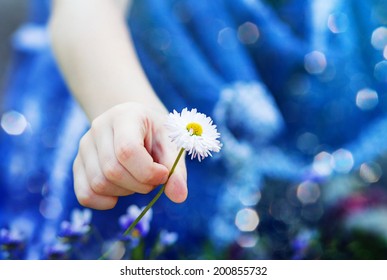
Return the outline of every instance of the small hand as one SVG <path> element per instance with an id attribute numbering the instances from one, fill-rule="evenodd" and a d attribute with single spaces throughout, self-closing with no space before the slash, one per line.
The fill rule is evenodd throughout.
<path id="1" fill-rule="evenodd" d="M 164 127 L 167 114 L 137 103 L 125 103 L 116 106 L 102 114 L 93 121 L 89 130 L 80 141 L 79 150 L 73 166 L 75 192 L 78 200 L 83 206 L 102 210 L 114 208 L 120 196 L 125 196 L 135 193 L 147 194 L 157 186 L 166 182 L 170 170 L 178 152 L 175 145 L 169 140 Z M 185 201 L 187 194 L 187 174 L 184 160 L 181 160 L 169 180 L 165 190 L 167 197 L 177 203 Z"/>

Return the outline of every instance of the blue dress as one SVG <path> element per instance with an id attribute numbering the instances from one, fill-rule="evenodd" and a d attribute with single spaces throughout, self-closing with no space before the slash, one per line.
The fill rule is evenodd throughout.
<path id="1" fill-rule="evenodd" d="M 338 250 L 344 250 L 347 258 L 367 257 L 339 247 L 329 251 L 326 244 L 350 244 L 355 236 L 333 237 L 325 225 L 334 223 L 329 218 L 336 210 L 342 214 L 335 228 L 344 232 L 361 229 L 370 235 L 366 226 L 351 223 L 354 212 L 344 211 L 359 192 L 370 203 L 358 208 L 366 214 L 376 207 L 384 209 L 386 190 L 383 186 L 383 156 L 386 152 L 387 120 L 386 116 L 387 72 L 387 1 L 295 0 L 288 1 L 236 0 L 199 1 L 195 0 L 142 0 L 133 2 L 128 21 L 138 55 L 151 84 L 168 109 L 196 108 L 212 117 L 217 125 L 224 145 L 221 153 L 200 163 L 187 159 L 189 196 L 184 204 L 174 204 L 164 197 L 154 206 L 150 228 L 142 242 L 125 248 L 123 256 L 133 258 L 171 258 L 192 259 L 215 258 L 287 259 L 292 258 L 339 258 Z M 55 258 L 96 259 L 109 243 L 120 238 L 119 219 L 130 205 L 145 206 L 153 196 L 135 195 L 120 199 L 116 208 L 106 211 L 93 211 L 87 234 L 62 233 L 75 209 L 82 209 L 73 193 L 71 168 L 81 136 L 87 131 L 89 124 L 82 111 L 69 92 L 52 55 L 46 27 L 50 3 L 44 0 L 36 0 L 31 2 L 31 17 L 13 36 L 14 59 L 10 69 L 1 118 L 0 139 L 0 258 L 42 259 Z M 178 237 L 169 248 L 160 247 L 159 233 L 165 230 L 177 233 Z M 368 194 L 375 187 L 380 193 L 376 202 Z M 380 255 L 387 257 L 387 249 Z M 371 257 L 380 256 L 371 251 Z"/>

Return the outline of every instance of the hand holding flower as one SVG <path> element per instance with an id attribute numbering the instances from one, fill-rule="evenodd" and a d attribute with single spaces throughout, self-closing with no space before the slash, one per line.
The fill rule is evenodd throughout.
<path id="1" fill-rule="evenodd" d="M 125 196 L 134 193 L 147 194 L 157 186 L 166 182 L 176 156 L 176 147 L 168 138 L 165 128 L 166 115 L 164 111 L 160 111 L 135 103 L 126 103 L 114 107 L 102 114 L 94 120 L 89 130 L 82 138 L 77 156 L 74 162 L 74 184 L 76 196 L 81 204 L 87 207 L 98 209 L 109 209 L 114 207 L 117 202 L 119 196 Z M 186 174 L 185 162 L 181 161 L 177 166 L 173 176 L 169 180 L 165 190 L 166 195 L 174 202 L 183 202 L 187 197 Z"/>
<path id="2" fill-rule="evenodd" d="M 126 225 L 126 229 L 123 234 L 122 239 L 125 241 L 126 237 L 137 236 L 137 234 L 144 226 L 139 226 L 142 218 L 149 217 L 151 208 L 164 192 L 172 200 L 176 202 L 180 202 L 184 201 L 187 195 L 185 165 L 178 162 L 185 162 L 180 160 L 186 150 L 193 160 L 197 155 L 199 161 L 211 155 L 211 152 L 219 152 L 221 148 L 221 142 L 217 139 L 221 136 L 217 131 L 210 118 L 194 109 L 190 111 L 184 108 L 181 114 L 175 111 L 169 114 L 168 120 L 165 125 L 169 133 L 170 140 L 166 146 L 160 146 L 161 142 L 157 142 L 157 139 L 165 139 L 164 129 L 154 131 L 155 124 L 159 124 L 160 119 L 144 118 L 148 121 L 136 127 L 144 129 L 138 134 L 144 136 L 137 139 L 143 139 L 143 146 L 138 144 L 133 146 L 150 153 L 147 155 L 159 160 L 168 164 L 170 158 L 167 153 L 168 151 L 172 155 L 176 154 L 176 147 L 170 151 L 171 142 L 175 142 L 179 151 L 177 156 L 166 178 L 160 181 L 163 185 L 149 204 L 143 208 L 136 218 L 128 224 L 126 223 L 133 219 L 133 214 L 137 213 L 137 207 L 133 206 L 128 209 L 130 215 L 119 218 L 122 225 Z M 112 247 L 99 258 L 104 259 L 108 257 L 110 253 L 114 248 Z M 151 172 L 158 172 L 157 168 L 162 169 L 162 165 L 155 162 L 152 163 L 156 164 Z M 120 114 L 118 120 L 122 121 L 122 115 L 126 116 L 125 111 Z M 130 118 L 131 121 L 138 121 L 142 119 Z M 118 153 L 117 157 L 122 165 L 120 154 Z M 113 129 L 113 135 L 117 135 L 117 133 Z M 145 169 L 140 171 L 147 172 Z M 149 224 L 145 221 L 145 225 Z M 120 124 L 119 128 L 122 128 Z"/>

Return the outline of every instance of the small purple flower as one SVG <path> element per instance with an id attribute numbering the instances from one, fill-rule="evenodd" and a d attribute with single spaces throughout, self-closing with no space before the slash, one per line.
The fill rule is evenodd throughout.
<path id="1" fill-rule="evenodd" d="M 166 230 L 162 230 L 160 233 L 160 244 L 163 246 L 168 246 L 172 245 L 176 242 L 178 238 L 178 234 L 175 232 L 169 232 Z"/>
<path id="2" fill-rule="evenodd" d="M 46 250 L 46 254 L 48 259 L 57 260 L 61 260 L 68 259 L 68 255 L 70 251 L 71 247 L 69 244 L 64 243 L 60 242 L 57 242 L 52 245 L 48 246 Z"/>
<path id="3" fill-rule="evenodd" d="M 178 238 L 178 234 L 174 232 L 168 232 L 168 231 L 164 229 L 160 231 L 157 241 L 153 247 L 150 253 L 150 259 L 156 259 L 168 249 L 166 248 L 172 245 L 175 244 Z"/>
<path id="4" fill-rule="evenodd" d="M 25 246 L 25 239 L 24 237 L 19 230 L 12 228 L 13 229 L 1 228 L 0 231 L 0 259 L 18 259 L 22 258 L 23 250 Z"/>
<path id="5" fill-rule="evenodd" d="M 89 232 L 91 228 L 90 223 L 91 223 L 92 213 L 90 209 L 85 209 L 82 211 L 78 209 L 74 209 L 71 214 L 71 222 L 67 221 L 63 221 L 61 224 L 61 230 L 59 235 L 64 238 L 75 239 L 77 239 L 84 236 Z"/>
<path id="6" fill-rule="evenodd" d="M 129 240 L 133 241 L 137 243 L 140 238 L 146 236 L 149 231 L 150 227 L 150 223 L 152 219 L 152 209 L 150 209 L 143 217 L 138 223 L 128 236 L 123 236 L 122 239 L 127 241 Z M 119 224 L 124 232 L 136 219 L 141 213 L 144 208 L 140 208 L 135 205 L 130 205 L 132 206 L 128 207 L 127 212 L 125 215 L 120 216 L 119 220 Z"/>
<path id="7" fill-rule="evenodd" d="M 10 250 L 19 248 L 23 246 L 24 240 L 23 236 L 22 235 L 18 230 L 14 229 L 8 230 L 10 229 L 3 228 L 1 229 L 0 230 L 0 247 L 1 249 Z"/>

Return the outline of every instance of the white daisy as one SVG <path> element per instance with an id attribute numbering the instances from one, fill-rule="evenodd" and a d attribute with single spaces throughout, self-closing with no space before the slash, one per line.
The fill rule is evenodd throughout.
<path id="1" fill-rule="evenodd" d="M 166 125 L 170 132 L 170 137 L 175 144 L 180 148 L 182 148 L 188 152 L 192 159 L 197 156 L 199 161 L 210 155 L 212 156 L 211 152 L 219 152 L 222 145 L 218 139 L 221 134 L 217 132 L 216 125 L 213 125 L 212 119 L 204 114 L 197 112 L 197 108 L 190 111 L 186 108 L 182 110 L 181 114 L 174 110 L 173 113 L 170 113 Z"/>

